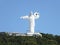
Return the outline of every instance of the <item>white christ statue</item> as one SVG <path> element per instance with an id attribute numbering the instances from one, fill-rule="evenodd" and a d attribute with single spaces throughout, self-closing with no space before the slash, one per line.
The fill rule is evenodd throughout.
<path id="1" fill-rule="evenodd" d="M 33 15 L 32 11 L 29 16 L 25 16 L 19 17 L 23 19 L 28 19 L 29 21 L 29 33 L 34 34 L 35 24 L 35 19 L 38 19 L 39 17 L 39 13 L 37 12 L 36 11 Z"/>

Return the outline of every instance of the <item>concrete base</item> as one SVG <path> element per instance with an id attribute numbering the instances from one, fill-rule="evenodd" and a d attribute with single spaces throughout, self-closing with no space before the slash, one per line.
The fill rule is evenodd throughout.
<path id="1" fill-rule="evenodd" d="M 27 33 L 27 36 L 38 36 L 42 37 L 42 34 L 38 33 Z"/>

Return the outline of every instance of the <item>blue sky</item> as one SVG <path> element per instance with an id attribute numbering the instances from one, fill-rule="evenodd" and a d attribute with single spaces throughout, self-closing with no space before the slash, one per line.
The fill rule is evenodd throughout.
<path id="1" fill-rule="evenodd" d="M 38 11 L 40 13 L 40 17 L 37 21 L 36 19 L 36 25 L 35 32 L 50 33 L 48 34 L 60 35 L 60 0 L 0 0 L 0 32 L 17 32 L 24 33 L 29 29 L 29 25 L 27 20 L 24 20 L 20 19 L 20 15 L 21 16 L 25 15 L 23 16 L 28 15 L 29 15 L 30 11 L 34 11 L 32 12 Z"/>

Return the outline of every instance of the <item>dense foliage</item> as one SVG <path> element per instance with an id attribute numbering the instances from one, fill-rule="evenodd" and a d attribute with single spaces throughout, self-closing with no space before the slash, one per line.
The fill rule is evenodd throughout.
<path id="1" fill-rule="evenodd" d="M 42 39 L 40 36 L 10 36 L 6 33 L 0 33 L 0 45 L 60 45 L 60 36 L 56 35 L 55 36 L 51 34 L 47 34 L 41 33 L 43 35 Z"/>

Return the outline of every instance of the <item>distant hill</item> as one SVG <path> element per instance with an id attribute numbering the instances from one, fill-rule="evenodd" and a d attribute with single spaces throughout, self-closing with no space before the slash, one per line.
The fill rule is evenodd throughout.
<path id="1" fill-rule="evenodd" d="M 44 36 L 42 38 L 39 36 L 12 36 L 14 35 L 10 36 L 6 33 L 4 32 L 0 32 L 0 45 L 60 45 L 60 36 L 51 34 L 40 33 Z"/>

